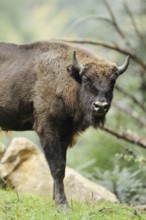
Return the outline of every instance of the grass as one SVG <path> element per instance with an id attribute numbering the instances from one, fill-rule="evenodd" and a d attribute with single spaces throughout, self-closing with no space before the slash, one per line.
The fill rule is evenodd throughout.
<path id="1" fill-rule="evenodd" d="M 32 196 L 20 193 L 18 194 L 11 190 L 0 190 L 0 220 L 99 220 L 146 220 L 146 216 L 144 211 L 139 211 L 126 205 L 118 204 L 113 204 L 109 202 L 105 202 L 101 201 L 96 204 L 82 204 L 75 202 L 70 203 L 70 211 L 67 213 L 57 209 L 56 208 L 52 199 L 45 197 Z"/>

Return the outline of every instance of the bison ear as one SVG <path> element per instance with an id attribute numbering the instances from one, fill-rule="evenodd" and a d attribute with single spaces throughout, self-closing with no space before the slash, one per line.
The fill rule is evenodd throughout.
<path id="1" fill-rule="evenodd" d="M 67 65 L 67 70 L 70 75 L 78 82 L 81 83 L 81 73 L 83 69 L 83 65 L 78 62 L 76 55 L 76 51 L 73 51 L 72 58 L 72 64 L 68 66 Z"/>
<path id="2" fill-rule="evenodd" d="M 77 69 L 74 69 L 72 65 L 68 65 L 70 66 L 67 66 L 67 71 L 71 77 L 72 77 L 79 83 L 81 83 L 81 75 L 79 73 L 79 71 L 75 70 Z"/>

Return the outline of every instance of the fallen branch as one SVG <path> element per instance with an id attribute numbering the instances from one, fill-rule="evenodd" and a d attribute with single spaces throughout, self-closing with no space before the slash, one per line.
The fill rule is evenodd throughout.
<path id="1" fill-rule="evenodd" d="M 120 139 L 122 139 L 129 142 L 130 143 L 135 144 L 133 145 L 137 145 L 145 149 L 146 149 L 146 138 L 145 138 L 133 133 L 134 132 L 128 131 L 121 133 L 119 133 L 116 131 L 110 128 L 106 127 L 100 127 L 100 129 L 105 131 L 106 132 L 107 132 L 116 137 Z"/>

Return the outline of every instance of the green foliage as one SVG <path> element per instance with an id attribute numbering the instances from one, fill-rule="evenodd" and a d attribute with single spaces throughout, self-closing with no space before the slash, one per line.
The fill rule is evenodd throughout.
<path id="1" fill-rule="evenodd" d="M 96 130 L 92 128 L 90 128 L 80 136 L 77 143 L 73 148 L 68 150 L 68 157 L 67 161 L 69 166 L 75 167 L 78 171 L 82 171 L 82 165 L 86 167 L 86 171 L 90 173 L 95 166 L 98 167 L 105 169 L 109 169 L 113 167 L 113 165 L 114 155 L 119 152 L 120 153 L 124 152 L 123 151 L 123 150 L 118 143 L 115 143 L 115 142 L 111 135 L 107 134 L 107 135 L 102 131 L 98 129 Z M 86 166 L 86 162 L 88 164 L 89 161 L 92 161 L 92 166 L 90 163 L 90 166 Z"/>
<path id="2" fill-rule="evenodd" d="M 142 171 L 140 170 L 134 171 L 131 169 L 126 167 L 120 169 L 119 165 L 116 165 L 112 171 L 108 170 L 101 170 L 97 168 L 94 169 L 94 177 L 98 178 L 99 179 L 98 182 L 99 183 L 107 188 L 111 191 L 116 194 L 117 198 L 123 203 L 126 203 L 134 205 L 141 204 L 145 204 L 146 202 L 146 187 L 144 184 L 145 181 L 146 183 L 146 178 L 142 175 Z"/>
<path id="3" fill-rule="evenodd" d="M 129 206 L 118 204 L 113 204 L 109 202 L 105 202 L 101 201 L 96 204 L 81 204 L 77 202 L 70 202 L 70 209 L 67 213 L 62 211 L 61 209 L 56 209 L 55 205 L 51 199 L 44 197 L 32 196 L 21 194 L 16 194 L 15 192 L 9 191 L 0 190 L 0 198 L 4 198 L 0 202 L 0 220 L 29 220 L 27 219 L 36 220 L 74 220 L 98 220 L 96 219 L 105 220 L 111 220 L 115 219 L 122 220 L 140 220 L 138 219 L 145 220 L 145 215 L 144 211 L 140 211 L 136 209 L 128 207 Z"/>
<path id="4" fill-rule="evenodd" d="M 131 154 L 125 153 L 123 155 L 123 153 L 116 155 L 116 158 L 114 158 L 114 167 L 111 169 L 102 169 L 98 167 L 94 167 L 92 171 L 89 174 L 87 171 L 83 170 L 85 175 L 94 181 L 104 186 L 116 195 L 120 202 L 129 204 L 131 205 L 146 204 L 146 162 L 144 157 L 138 157 L 130 152 L 129 153 Z M 85 168 L 87 167 L 82 167 Z"/>

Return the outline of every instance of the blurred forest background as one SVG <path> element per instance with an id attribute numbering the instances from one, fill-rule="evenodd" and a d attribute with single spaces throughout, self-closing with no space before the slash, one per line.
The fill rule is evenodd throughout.
<path id="1" fill-rule="evenodd" d="M 81 135 L 75 147 L 68 150 L 68 164 L 89 178 L 105 186 L 116 194 L 120 201 L 130 204 L 146 204 L 146 140 L 145 136 L 146 130 L 146 0 L 87 0 L 83 1 L 73 0 L 16 0 L 10 1 L 4 0 L 0 0 L 0 41 L 22 44 L 42 40 L 48 40 L 54 38 L 73 40 L 77 44 L 80 40 L 83 46 L 95 51 L 99 55 L 103 56 L 118 64 L 122 64 L 127 54 L 131 54 L 131 60 L 130 65 L 126 73 L 119 78 L 114 94 L 113 104 L 107 116 L 107 120 L 104 130 L 94 130 L 91 128 Z M 26 136 L 37 143 L 39 143 L 37 136 L 32 132 L 14 132 L 6 134 L 1 132 L 1 141 L 7 144 L 15 136 Z"/>

